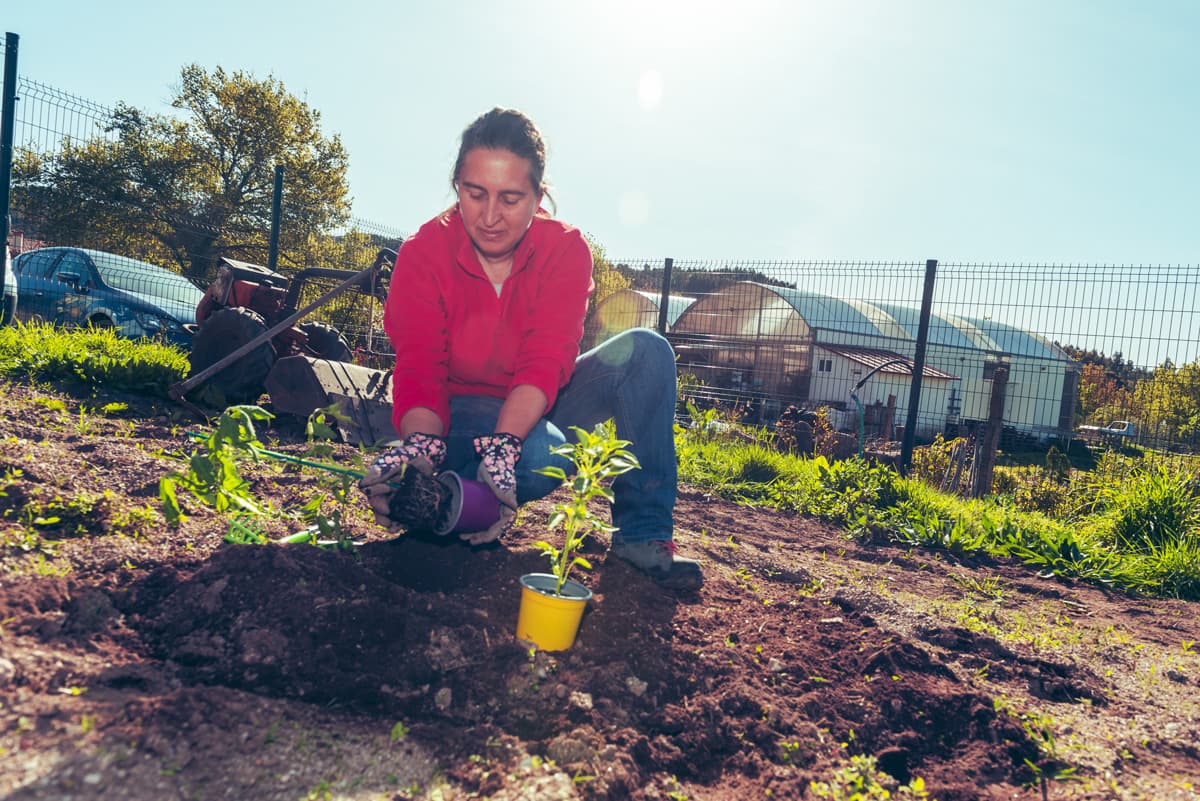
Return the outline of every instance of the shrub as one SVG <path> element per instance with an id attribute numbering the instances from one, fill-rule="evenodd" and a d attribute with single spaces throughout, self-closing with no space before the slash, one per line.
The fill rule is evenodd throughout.
<path id="1" fill-rule="evenodd" d="M 1154 553 L 1168 543 L 1175 544 L 1194 536 L 1200 524 L 1200 498 L 1197 494 L 1196 477 L 1187 471 L 1171 469 L 1162 465 L 1156 465 L 1135 472 L 1125 483 L 1105 487 L 1101 492 L 1105 497 L 1106 514 L 1111 522 L 1111 536 L 1118 549 L 1140 553 Z"/>
<path id="2" fill-rule="evenodd" d="M 1045 462 L 1045 468 L 1053 480 L 1059 483 L 1063 483 L 1069 478 L 1071 466 L 1070 459 L 1055 446 L 1051 445 L 1046 453 Z"/>
<path id="3" fill-rule="evenodd" d="M 1061 513 L 1066 497 L 1063 492 L 1063 488 L 1054 474 L 1043 470 L 1036 470 L 1028 473 L 1025 479 L 1015 489 L 1012 494 L 1015 506 L 1024 511 L 1033 511 L 1056 517 Z"/>
<path id="4" fill-rule="evenodd" d="M 939 432 L 931 444 L 914 449 L 908 475 L 912 478 L 918 479 L 935 488 L 940 488 L 950 465 L 951 455 L 956 446 L 965 446 L 966 440 L 960 437 L 947 441 Z"/>
<path id="5" fill-rule="evenodd" d="M 814 455 L 831 458 L 837 449 L 837 436 L 830 416 L 828 407 L 821 407 L 816 412 L 812 431 Z"/>

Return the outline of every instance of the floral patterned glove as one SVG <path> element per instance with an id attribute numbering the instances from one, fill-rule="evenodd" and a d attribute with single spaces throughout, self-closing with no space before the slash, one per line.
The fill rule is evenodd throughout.
<path id="1" fill-rule="evenodd" d="M 517 510 L 515 467 L 521 456 L 522 439 L 510 433 L 495 433 L 474 438 L 473 445 L 481 460 L 476 479 L 488 486 L 500 502 L 500 517 L 487 531 L 461 534 L 461 538 L 473 545 L 481 544 L 495 540 L 511 528 Z"/>
<path id="2" fill-rule="evenodd" d="M 397 520 L 390 516 L 391 500 L 399 480 L 409 466 L 430 477 L 445 458 L 447 442 L 439 436 L 415 432 L 403 440 L 390 443 L 391 447 L 375 459 L 358 485 L 365 494 L 374 513 L 377 524 L 393 532 L 406 525 L 410 521 Z"/>

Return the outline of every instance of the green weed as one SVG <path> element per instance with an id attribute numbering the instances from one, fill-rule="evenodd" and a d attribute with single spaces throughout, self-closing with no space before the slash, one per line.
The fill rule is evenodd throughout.
<path id="1" fill-rule="evenodd" d="M 923 778 L 915 777 L 907 784 L 896 786 L 895 780 L 877 769 L 877 758 L 870 755 L 857 755 L 850 758 L 848 763 L 834 770 L 830 781 L 811 782 L 808 791 L 817 798 L 833 801 L 882 801 L 893 798 L 902 799 L 930 799 Z"/>
<path id="2" fill-rule="evenodd" d="M 186 354 L 176 347 L 153 341 L 137 341 L 121 337 L 112 329 L 82 328 L 64 329 L 41 323 L 18 323 L 0 328 L 0 374 L 13 378 L 92 389 L 115 389 L 166 398 L 168 387 L 186 377 L 190 368 Z"/>
<path id="3" fill-rule="evenodd" d="M 202 449 L 188 457 L 188 471 L 171 473 L 159 480 L 159 496 L 164 514 L 169 524 L 176 526 L 186 517 L 179 503 L 177 489 L 183 489 L 218 512 L 235 511 L 253 515 L 265 514 L 265 509 L 253 494 L 250 485 L 240 474 L 237 467 L 237 458 L 242 455 L 256 457 L 263 444 L 257 439 L 254 423 L 272 419 L 273 415 L 257 406 L 232 406 L 225 410 L 219 419 L 214 431 L 205 438 Z"/>

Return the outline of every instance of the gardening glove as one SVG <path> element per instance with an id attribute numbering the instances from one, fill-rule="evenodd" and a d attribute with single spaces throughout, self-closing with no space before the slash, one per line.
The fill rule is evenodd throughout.
<path id="1" fill-rule="evenodd" d="M 500 517 L 487 531 L 462 533 L 459 537 L 473 545 L 494 541 L 510 529 L 515 518 L 517 506 L 516 493 L 516 465 L 521 455 L 522 439 L 510 433 L 496 433 L 473 438 L 473 445 L 481 461 L 477 474 L 477 479 L 488 486 L 500 503 Z"/>
<path id="2" fill-rule="evenodd" d="M 396 520 L 390 515 L 391 500 L 397 489 L 397 485 L 407 469 L 411 468 L 431 478 L 446 455 L 446 441 L 438 436 L 415 432 L 402 441 L 397 440 L 389 443 L 390 447 L 376 458 L 357 485 L 366 495 L 370 506 L 374 512 L 376 523 L 393 533 L 411 521 Z"/>

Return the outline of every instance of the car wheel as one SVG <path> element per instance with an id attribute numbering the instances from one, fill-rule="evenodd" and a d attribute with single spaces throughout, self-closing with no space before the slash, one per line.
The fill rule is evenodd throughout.
<path id="1" fill-rule="evenodd" d="M 98 329 L 106 329 L 113 328 L 113 322 L 109 317 L 102 315 L 98 315 L 88 320 L 88 324 L 92 327 Z"/>
<path id="2" fill-rule="evenodd" d="M 335 361 L 351 362 L 352 353 L 345 339 L 336 328 L 328 324 L 320 322 L 309 322 L 298 325 L 299 330 L 307 336 L 307 349 L 314 357 Z"/>
<path id="3" fill-rule="evenodd" d="M 214 312 L 202 323 L 193 338 L 189 357 L 191 375 L 195 375 L 267 331 L 267 327 L 262 316 L 252 310 L 242 307 L 227 307 Z M 275 353 L 270 340 L 264 340 L 261 344 L 202 383 L 199 388 L 202 399 L 215 407 L 256 401 L 263 391 L 263 383 L 275 360 Z"/>

